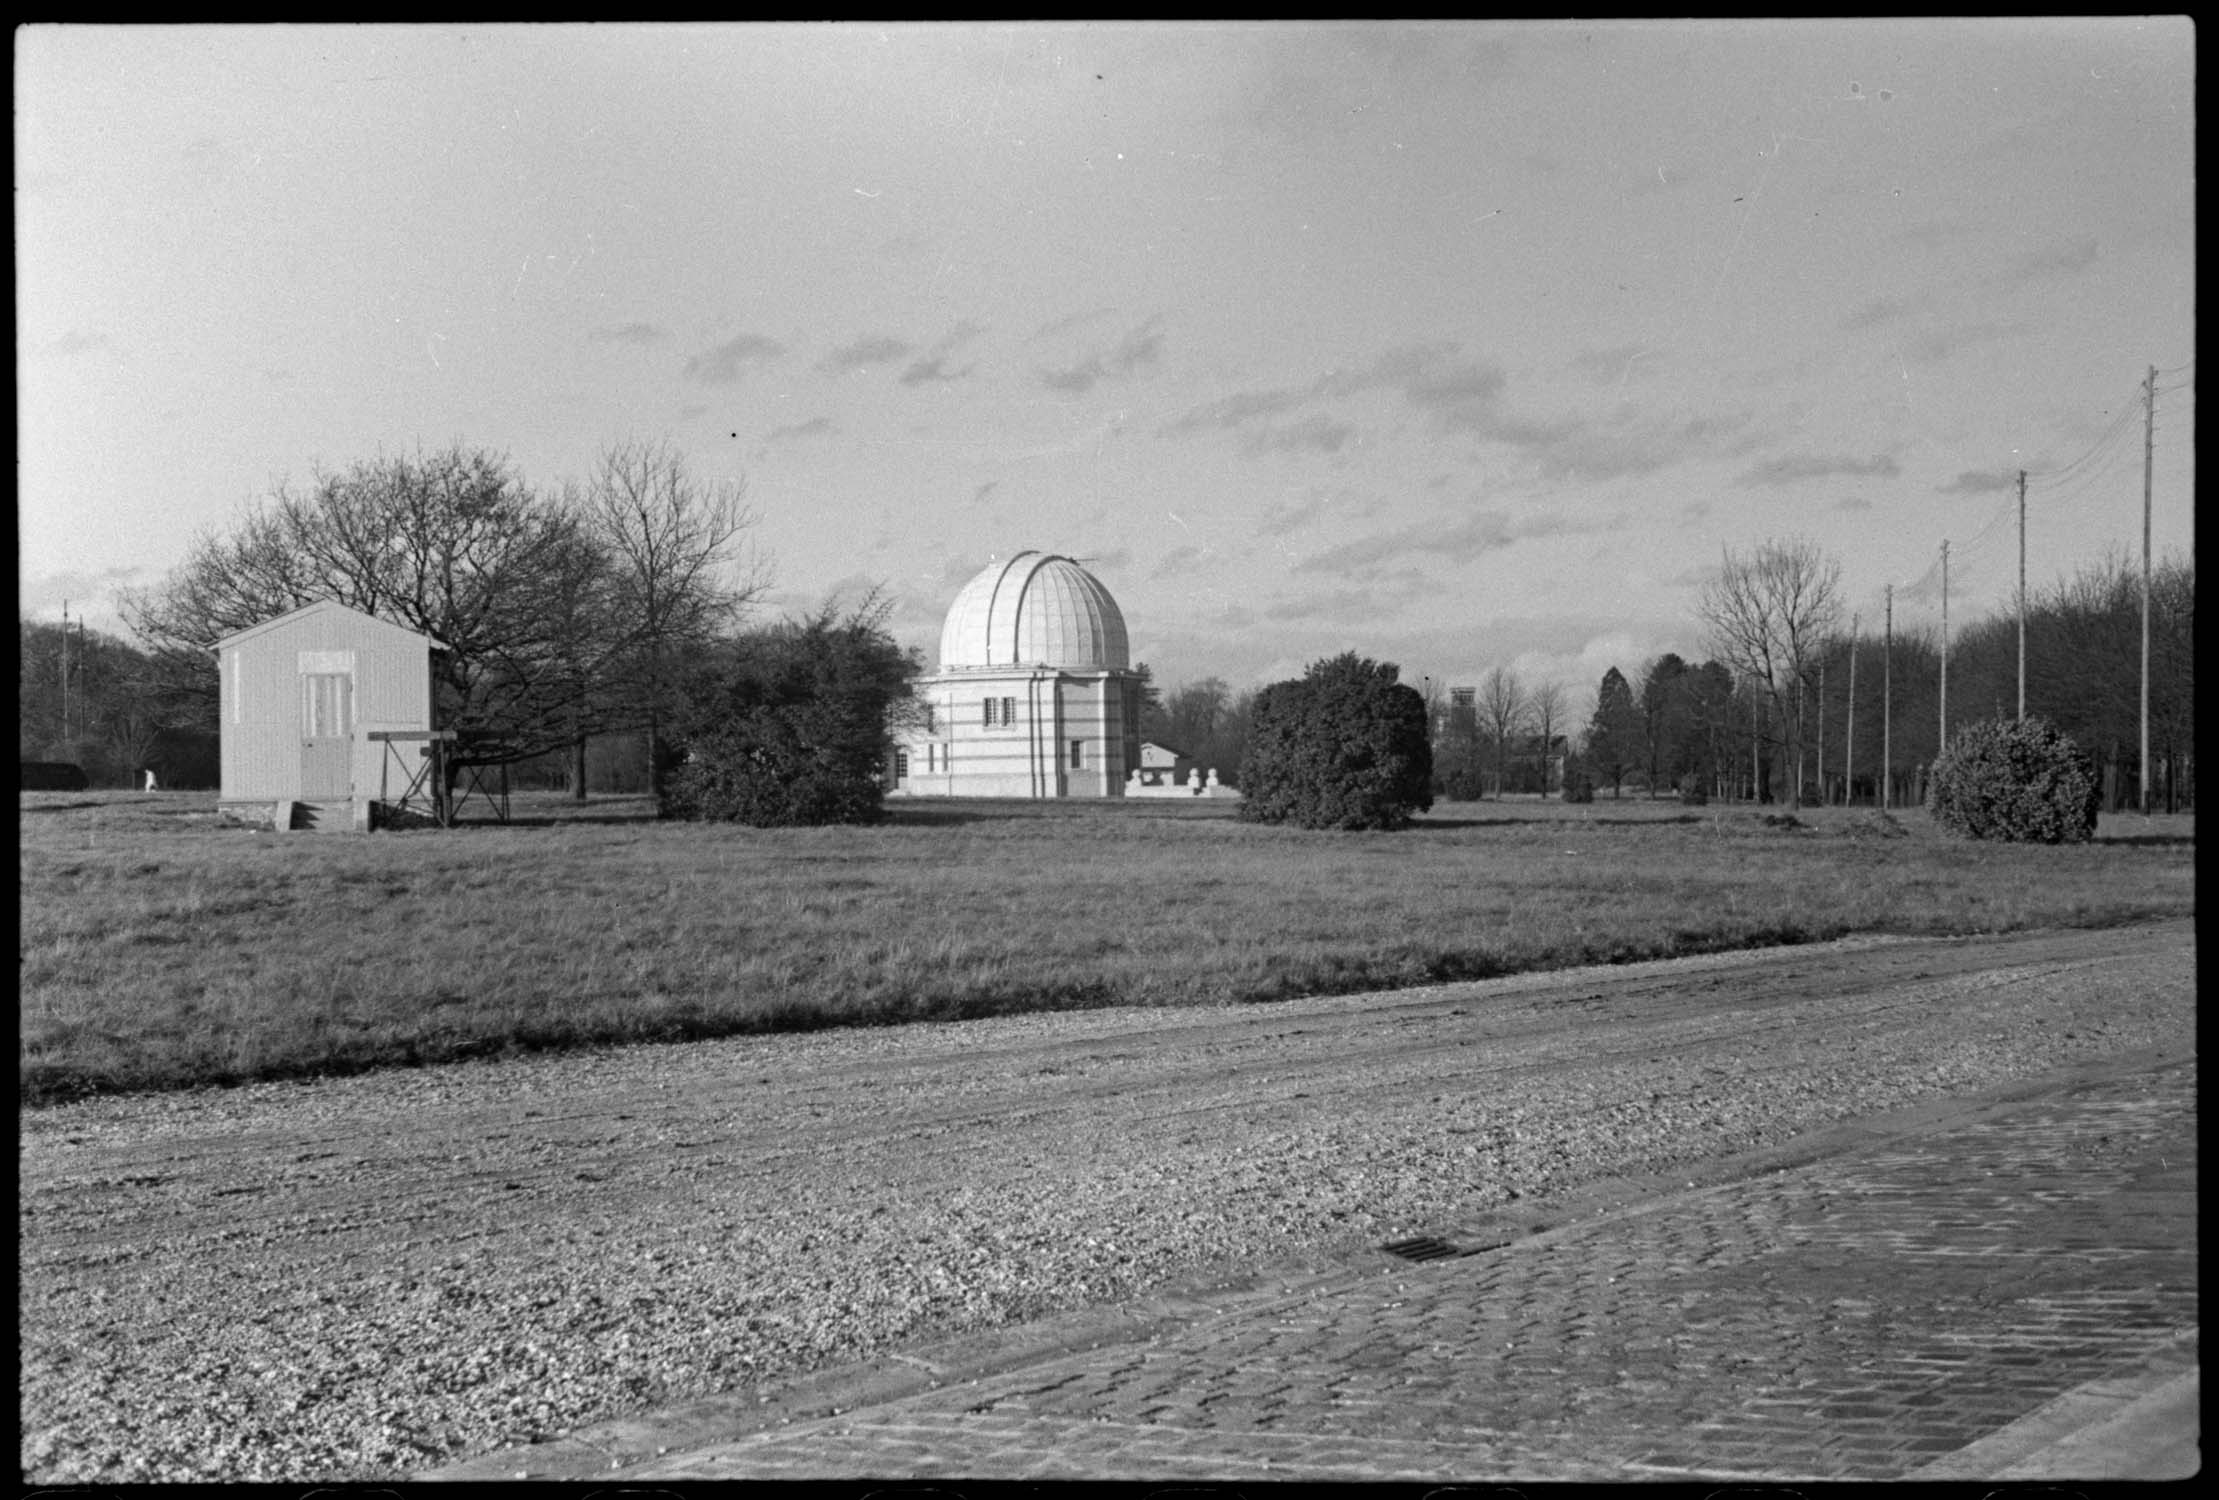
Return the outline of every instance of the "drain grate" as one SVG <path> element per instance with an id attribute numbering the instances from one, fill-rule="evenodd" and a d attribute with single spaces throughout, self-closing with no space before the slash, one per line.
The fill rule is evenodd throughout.
<path id="1" fill-rule="evenodd" d="M 1380 1248 L 1387 1253 L 1412 1262 L 1428 1262 L 1464 1256 L 1473 1252 L 1432 1236 L 1418 1236 L 1384 1244 Z"/>

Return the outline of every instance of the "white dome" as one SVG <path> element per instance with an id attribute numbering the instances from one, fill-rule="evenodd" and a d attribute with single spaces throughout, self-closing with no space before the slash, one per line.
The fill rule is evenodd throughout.
<path id="1" fill-rule="evenodd" d="M 1064 557 L 1026 550 L 982 570 L 958 594 L 945 620 L 940 651 L 941 669 L 1042 666 L 1067 671 L 1129 670 L 1128 636 L 1120 610 L 1105 587 L 1076 562 Z"/>

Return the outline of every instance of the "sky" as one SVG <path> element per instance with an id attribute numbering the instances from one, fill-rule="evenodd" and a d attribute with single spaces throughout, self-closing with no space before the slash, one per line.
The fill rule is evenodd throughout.
<path id="1" fill-rule="evenodd" d="M 2036 588 L 2114 553 L 2140 560 L 2147 371 L 2158 373 L 2150 484 L 2156 553 L 2193 553 L 2195 30 L 2185 17 L 1834 22 L 234 27 L 30 27 L 15 32 L 19 614 L 118 630 L 117 591 L 157 584 L 194 543 L 325 468 L 457 442 L 500 452 L 535 487 L 581 478 L 614 441 L 667 439 L 705 480 L 743 482 L 771 617 L 884 588 L 895 634 L 931 658 L 955 592 L 990 561 L 1029 548 L 1080 558 L 1121 604 L 1134 652 L 1166 687 L 1214 676 L 1241 690 L 1349 649 L 1457 685 L 1500 665 L 1578 695 L 1664 651 L 1705 655 L 1696 600 L 1726 552 L 1797 537 L 1839 559 L 1849 610 L 1875 631 L 1891 585 L 1899 630 L 1938 622 L 1945 540 L 1952 626 L 2009 608 L 2017 582 L 2016 473 L 2027 469 L 2027 574 Z"/>

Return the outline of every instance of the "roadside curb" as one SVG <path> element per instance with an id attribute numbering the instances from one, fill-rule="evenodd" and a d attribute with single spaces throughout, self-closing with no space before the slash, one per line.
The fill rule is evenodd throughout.
<path id="1" fill-rule="evenodd" d="M 2010 1425 L 1904 1477 L 1909 1480 L 2172 1480 L 2192 1478 L 2200 1469 L 2200 1370 L 2197 1333 L 2190 1331 L 2143 1372 L 2091 1382 L 2065 1393 Z"/>

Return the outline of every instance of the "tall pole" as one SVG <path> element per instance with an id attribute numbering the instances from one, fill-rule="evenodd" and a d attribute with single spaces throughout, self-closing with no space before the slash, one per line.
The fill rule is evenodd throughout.
<path id="1" fill-rule="evenodd" d="M 1947 671 L 1949 654 L 1948 597 L 1948 560 L 1949 544 L 1946 539 L 1941 545 L 1941 643 L 1939 685 L 1939 717 L 1938 722 L 1937 761 L 1946 743 L 1947 693 Z"/>
<path id="2" fill-rule="evenodd" d="M 2142 547 L 2142 580 L 2139 803 L 2146 818 L 2151 811 L 2149 730 L 2150 716 L 2150 630 L 2152 470 L 2154 457 L 2154 405 L 2156 366 L 2148 369 L 2146 388 L 2145 466 Z"/>
<path id="3" fill-rule="evenodd" d="M 1820 661 L 1817 690 L 1817 714 L 1815 758 L 1815 777 L 1819 793 L 1821 806 L 1830 805 L 1830 796 L 1824 770 L 1825 672 L 1825 660 L 1822 654 Z"/>
<path id="4" fill-rule="evenodd" d="M 1858 617 L 1853 613 L 1849 660 L 1849 679 L 1844 752 L 1845 806 L 1854 806 L 1853 766 L 1854 762 L 1854 717 L 1858 631 Z"/>
<path id="5" fill-rule="evenodd" d="M 2018 554 L 2017 717 L 2022 723 L 2026 716 L 2026 532 L 2025 518 L 2026 471 L 2022 469 L 2018 475 Z"/>
<path id="6" fill-rule="evenodd" d="M 1886 608 L 1883 663 L 1884 673 L 1883 696 L 1883 769 L 1881 775 L 1881 805 L 1884 810 L 1892 804 L 1892 583 L 1886 586 Z"/>
<path id="7" fill-rule="evenodd" d="M 60 652 L 61 723 L 62 755 L 68 756 L 67 748 L 69 737 L 69 666 L 68 657 L 69 623 L 68 605 L 65 598 L 62 610 Z"/>

